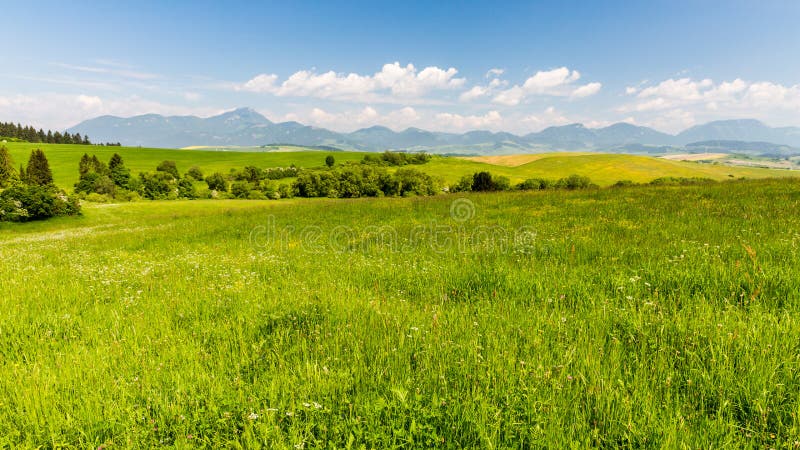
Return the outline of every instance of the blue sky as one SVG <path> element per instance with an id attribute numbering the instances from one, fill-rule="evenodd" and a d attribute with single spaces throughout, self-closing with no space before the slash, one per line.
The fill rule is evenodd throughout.
<path id="1" fill-rule="evenodd" d="M 6 46 L 0 56 L 0 118 L 60 129 L 101 114 L 127 116 L 146 113 L 210 115 L 248 105 L 275 121 L 292 120 L 343 131 L 379 124 L 399 129 L 410 126 L 447 131 L 486 129 L 528 133 L 548 126 L 579 122 L 593 127 L 624 121 L 673 132 L 710 120 L 749 117 L 760 119 L 771 125 L 800 125 L 800 2 L 789 0 L 538 2 L 208 2 L 156 2 L 9 2 L 3 5 Z"/>

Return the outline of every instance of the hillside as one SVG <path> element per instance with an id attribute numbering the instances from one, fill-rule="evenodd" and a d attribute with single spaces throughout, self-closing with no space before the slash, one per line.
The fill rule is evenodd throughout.
<path id="1" fill-rule="evenodd" d="M 634 155 L 562 152 L 558 153 L 488 157 L 435 157 L 428 163 L 414 167 L 451 184 L 463 177 L 483 170 L 510 178 L 513 183 L 529 178 L 543 178 L 556 179 L 575 174 L 587 176 L 601 186 L 610 185 L 621 179 L 644 183 L 660 177 L 704 177 L 720 180 L 735 178 L 761 178 L 798 176 L 798 172 L 794 171 L 707 164 L 685 161 L 674 161 L 646 156 Z M 155 149 L 132 147 L 117 147 L 16 143 L 7 143 L 16 164 L 25 163 L 32 148 L 42 148 L 49 158 L 56 183 L 69 190 L 78 179 L 78 162 L 83 153 L 96 154 L 102 161 L 108 161 L 115 152 L 120 154 L 133 173 L 152 170 L 163 160 L 175 160 L 180 171 L 184 172 L 196 165 L 206 174 L 219 171 L 223 173 L 250 165 L 262 168 L 295 166 L 302 167 L 321 167 L 327 154 L 334 155 L 338 164 L 362 160 L 366 152 L 286 151 L 282 149 L 270 152 Z"/>

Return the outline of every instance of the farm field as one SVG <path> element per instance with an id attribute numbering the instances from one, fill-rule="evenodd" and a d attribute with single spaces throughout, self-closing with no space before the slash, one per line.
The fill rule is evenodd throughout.
<path id="1" fill-rule="evenodd" d="M 703 164 L 684 161 L 675 161 L 646 156 L 596 153 L 562 152 L 541 154 L 467 158 L 435 156 L 426 164 L 413 167 L 440 179 L 446 184 L 456 183 L 461 177 L 482 171 L 488 171 L 495 175 L 506 176 L 515 184 L 529 178 L 559 179 L 574 174 L 587 176 L 599 186 L 608 186 L 625 179 L 643 184 L 660 177 L 696 177 L 716 179 L 794 177 L 800 175 L 797 171 Z M 25 163 L 32 149 L 39 148 L 44 150 L 50 162 L 56 184 L 70 191 L 78 179 L 78 162 L 84 153 L 95 154 L 106 163 L 115 152 L 120 154 L 134 175 L 141 171 L 152 171 L 163 160 L 174 160 L 183 173 L 196 164 L 206 175 L 218 171 L 223 173 L 250 165 L 261 168 L 274 167 L 286 167 L 293 164 L 299 167 L 321 167 L 327 155 L 334 155 L 338 164 L 360 161 L 367 152 L 279 151 L 270 152 L 151 149 L 133 147 L 115 147 L 18 143 L 6 143 L 16 164 Z"/>
<path id="2" fill-rule="evenodd" d="M 800 180 L 742 180 L 705 186 L 661 187 L 348 200 L 298 199 L 275 201 L 206 200 L 85 205 L 84 215 L 23 224 L 0 224 L 0 443 L 0 448 L 148 448 L 156 446 L 262 448 L 542 447 L 797 448 L 800 435 Z M 144 164 L 132 153 L 122 154 L 132 167 L 150 166 L 184 152 L 159 153 Z"/>

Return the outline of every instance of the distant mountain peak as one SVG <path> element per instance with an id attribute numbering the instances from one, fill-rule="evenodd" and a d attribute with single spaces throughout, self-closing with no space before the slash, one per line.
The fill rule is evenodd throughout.
<path id="1" fill-rule="evenodd" d="M 716 121 L 690 128 L 677 135 L 671 135 L 646 127 L 622 122 L 599 128 L 587 128 L 584 124 L 576 123 L 548 127 L 541 131 L 521 136 L 506 132 L 494 132 L 486 130 L 473 130 L 461 134 L 431 131 L 413 127 L 397 132 L 385 126 L 377 125 L 347 133 L 339 133 L 293 121 L 274 124 L 251 107 L 239 107 L 205 119 L 193 116 L 164 116 L 153 114 L 124 118 L 107 115 L 85 121 L 67 130 L 90 136 L 95 142 L 120 142 L 126 145 L 157 147 L 184 147 L 196 145 L 223 146 L 261 146 L 271 144 L 285 144 L 334 147 L 345 149 L 381 151 L 389 149 L 400 150 L 418 150 L 488 154 L 570 150 L 618 151 L 642 152 L 655 147 L 664 148 L 708 141 L 734 141 L 769 143 L 800 148 L 800 127 L 772 128 L 755 119 L 737 119 Z"/>

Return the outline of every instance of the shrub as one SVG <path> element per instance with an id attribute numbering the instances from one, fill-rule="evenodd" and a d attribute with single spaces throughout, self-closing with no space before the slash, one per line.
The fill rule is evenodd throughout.
<path id="1" fill-rule="evenodd" d="M 536 178 L 531 178 L 524 181 L 515 187 L 519 190 L 539 190 L 552 189 L 556 183 L 551 180 Z"/>
<path id="2" fill-rule="evenodd" d="M 85 198 L 86 201 L 96 203 L 107 203 L 112 199 L 109 196 L 93 192 L 88 194 Z"/>
<path id="3" fill-rule="evenodd" d="M 291 185 L 283 184 L 278 187 L 277 192 L 280 198 L 290 198 L 294 197 L 296 193 L 294 188 Z"/>
<path id="4" fill-rule="evenodd" d="M 140 194 L 146 198 L 155 200 L 177 198 L 178 193 L 176 183 L 174 177 L 169 173 L 161 171 L 155 172 L 146 172 L 140 173 L 139 177 L 141 182 Z"/>
<path id="5" fill-rule="evenodd" d="M 335 164 L 335 160 L 334 156 L 330 155 L 328 155 L 325 160 L 325 163 L 327 167 L 333 167 Z"/>
<path id="6" fill-rule="evenodd" d="M 679 186 L 695 185 L 716 183 L 716 181 L 708 178 L 694 177 L 689 178 L 685 177 L 663 177 L 652 180 L 650 183 L 651 185 L 660 186 Z"/>
<path id="7" fill-rule="evenodd" d="M 250 183 L 243 181 L 236 181 L 231 186 L 231 194 L 236 198 L 244 199 L 247 198 L 251 190 Z"/>
<path id="8" fill-rule="evenodd" d="M 611 186 L 615 188 L 628 187 L 636 186 L 639 184 L 629 180 L 620 180 L 618 181 Z"/>
<path id="9" fill-rule="evenodd" d="M 559 179 L 556 183 L 556 187 L 560 189 L 566 189 L 570 190 L 585 189 L 597 186 L 592 184 L 591 180 L 587 177 L 573 174 L 565 178 Z"/>
<path id="10" fill-rule="evenodd" d="M 473 179 L 473 175 L 465 175 L 455 184 L 449 187 L 449 192 L 470 192 L 472 189 Z"/>
<path id="11" fill-rule="evenodd" d="M 368 154 L 363 157 L 362 164 L 378 164 L 392 166 L 401 166 L 411 164 L 426 164 L 431 158 L 426 152 L 416 153 L 410 153 L 386 151 L 379 155 Z"/>
<path id="12" fill-rule="evenodd" d="M 166 173 L 172 176 L 176 180 L 180 178 L 180 177 L 175 161 L 170 161 L 164 160 L 157 166 L 156 171 Z"/>
<path id="13" fill-rule="evenodd" d="M 505 177 L 493 177 L 487 170 L 473 174 L 472 181 L 471 190 L 476 192 L 493 191 L 501 191 L 510 189 L 510 181 Z"/>
<path id="14" fill-rule="evenodd" d="M 201 170 L 198 166 L 193 166 L 187 171 L 186 176 L 187 177 L 191 178 L 197 181 L 204 181 L 204 176 Z"/>
<path id="15" fill-rule="evenodd" d="M 178 198 L 193 199 L 197 199 L 197 193 L 193 182 L 186 178 L 179 180 L 177 185 L 178 193 Z"/>
<path id="16" fill-rule="evenodd" d="M 437 191 L 436 184 L 431 176 L 412 168 L 405 168 L 397 170 L 395 177 L 399 184 L 399 190 L 398 195 L 405 196 L 410 194 L 421 195 L 435 195 Z"/>
<path id="17" fill-rule="evenodd" d="M 20 222 L 45 219 L 57 216 L 75 215 L 80 214 L 80 205 L 76 196 L 68 196 L 62 191 L 52 186 L 26 185 L 18 183 L 0 192 L 0 221 L 11 221 Z"/>
<path id="18" fill-rule="evenodd" d="M 217 172 L 205 178 L 205 180 L 210 190 L 222 192 L 227 192 L 227 181 L 222 173 Z"/>

